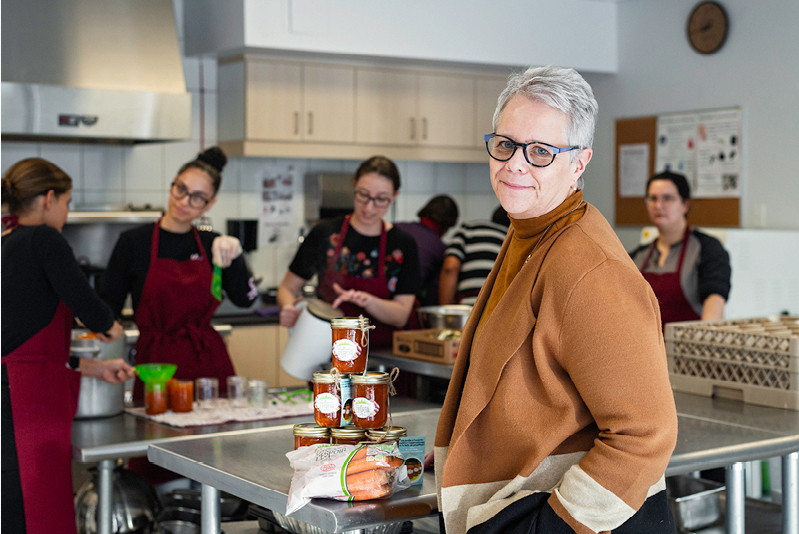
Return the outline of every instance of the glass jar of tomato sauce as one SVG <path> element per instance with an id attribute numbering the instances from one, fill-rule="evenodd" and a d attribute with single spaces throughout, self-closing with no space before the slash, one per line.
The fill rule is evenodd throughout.
<path id="1" fill-rule="evenodd" d="M 388 414 L 388 404 L 390 375 L 385 372 L 368 372 L 361 374 L 351 375 L 353 404 L 353 423 L 360 428 L 380 428 L 386 425 Z"/>
<path id="2" fill-rule="evenodd" d="M 399 439 L 399 438 L 407 436 L 407 429 L 404 427 L 393 426 L 391 427 L 387 427 L 375 429 L 370 429 L 366 431 L 366 438 L 373 441 L 390 441 Z"/>
<path id="3" fill-rule="evenodd" d="M 345 375 L 329 371 L 317 371 L 312 374 L 314 399 L 314 419 L 319 426 L 326 427 L 339 427 L 347 425 L 352 421 L 352 400 L 350 379 L 349 375 Z"/>
<path id="4" fill-rule="evenodd" d="M 368 349 L 370 327 L 368 318 L 362 316 L 355 318 L 337 318 L 331 319 L 332 339 L 332 359 L 333 367 L 342 373 L 363 373 L 366 369 Z"/>
<path id="5" fill-rule="evenodd" d="M 167 411 L 168 403 L 168 390 L 166 382 L 145 382 L 145 410 L 147 415 L 156 415 L 164 413 Z"/>
<path id="6" fill-rule="evenodd" d="M 330 433 L 334 444 L 339 444 L 356 445 L 365 439 L 366 431 L 353 425 L 349 425 L 341 428 L 331 428 Z"/>
<path id="7" fill-rule="evenodd" d="M 193 408 L 194 390 L 194 382 L 191 380 L 181 380 L 173 379 L 168 382 L 169 397 L 171 410 L 178 413 L 191 412 Z"/>
<path id="8" fill-rule="evenodd" d="M 302 423 L 294 425 L 293 430 L 295 441 L 294 449 L 304 446 L 308 446 L 316 444 L 325 444 L 330 442 L 329 429 L 325 427 L 321 427 L 313 423 Z"/>

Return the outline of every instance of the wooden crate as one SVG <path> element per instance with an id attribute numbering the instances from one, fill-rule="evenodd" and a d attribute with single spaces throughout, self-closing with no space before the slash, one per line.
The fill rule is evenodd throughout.
<path id="1" fill-rule="evenodd" d="M 393 354 L 397 356 L 450 365 L 455 362 L 461 339 L 438 340 L 435 336 L 437 329 L 419 330 L 395 331 L 393 339 Z"/>

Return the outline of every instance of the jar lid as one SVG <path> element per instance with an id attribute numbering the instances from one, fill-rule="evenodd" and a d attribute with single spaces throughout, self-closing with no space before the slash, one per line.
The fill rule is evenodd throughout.
<path id="1" fill-rule="evenodd" d="M 316 383 L 335 383 L 336 379 L 336 375 L 332 374 L 331 370 L 313 371 L 312 381 Z M 337 373 L 339 381 L 349 381 L 351 376 L 347 373 Z"/>
<path id="2" fill-rule="evenodd" d="M 318 437 L 325 437 L 329 435 L 329 429 L 325 427 L 322 427 L 314 423 L 303 423 L 299 424 L 295 424 L 293 428 L 293 433 L 295 436 Z"/>
<path id="3" fill-rule="evenodd" d="M 407 429 L 404 427 L 391 426 L 393 427 L 386 427 L 375 429 L 371 429 L 366 432 L 367 438 L 374 440 L 393 440 L 407 436 Z"/>
<path id="4" fill-rule="evenodd" d="M 308 299 L 308 303 L 307 306 L 308 312 L 320 319 L 328 321 L 337 318 L 343 317 L 343 312 L 337 308 L 333 308 L 331 304 L 319 299 Z"/>
<path id="5" fill-rule="evenodd" d="M 362 316 L 357 317 L 353 317 L 337 318 L 331 319 L 331 328 L 361 329 L 369 328 L 369 318 Z"/>
<path id="6" fill-rule="evenodd" d="M 363 429 L 353 425 L 349 425 L 344 427 L 336 428 L 331 428 L 330 431 L 331 436 L 335 438 L 362 438 L 366 435 L 366 431 Z"/>
<path id="7" fill-rule="evenodd" d="M 380 384 L 389 382 L 389 373 L 383 372 L 366 372 L 362 374 L 359 373 L 351 375 L 352 384 Z"/>

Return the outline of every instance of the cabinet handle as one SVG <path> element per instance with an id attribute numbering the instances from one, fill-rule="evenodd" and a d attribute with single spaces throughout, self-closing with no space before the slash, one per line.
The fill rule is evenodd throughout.
<path id="1" fill-rule="evenodd" d="M 410 121 L 410 140 L 414 140 L 416 136 L 416 125 L 415 118 L 411 116 Z"/>
<path id="2" fill-rule="evenodd" d="M 299 112 L 295 110 L 294 115 L 294 135 L 299 135 L 300 132 L 299 127 Z"/>
<path id="3" fill-rule="evenodd" d="M 428 132 L 427 125 L 427 121 L 426 117 L 422 117 L 422 140 L 427 140 Z"/>
<path id="4" fill-rule="evenodd" d="M 308 134 L 311 135 L 313 134 L 313 112 L 309 110 L 308 115 Z"/>

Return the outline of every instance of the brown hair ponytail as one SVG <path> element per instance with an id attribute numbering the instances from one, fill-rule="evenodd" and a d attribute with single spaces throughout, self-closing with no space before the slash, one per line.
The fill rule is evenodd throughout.
<path id="1" fill-rule="evenodd" d="M 2 202 L 8 204 L 9 213 L 16 215 L 25 213 L 35 198 L 52 190 L 59 196 L 72 188 L 72 180 L 60 167 L 46 160 L 39 158 L 29 158 L 17 162 L 8 169 L 2 179 Z"/>

